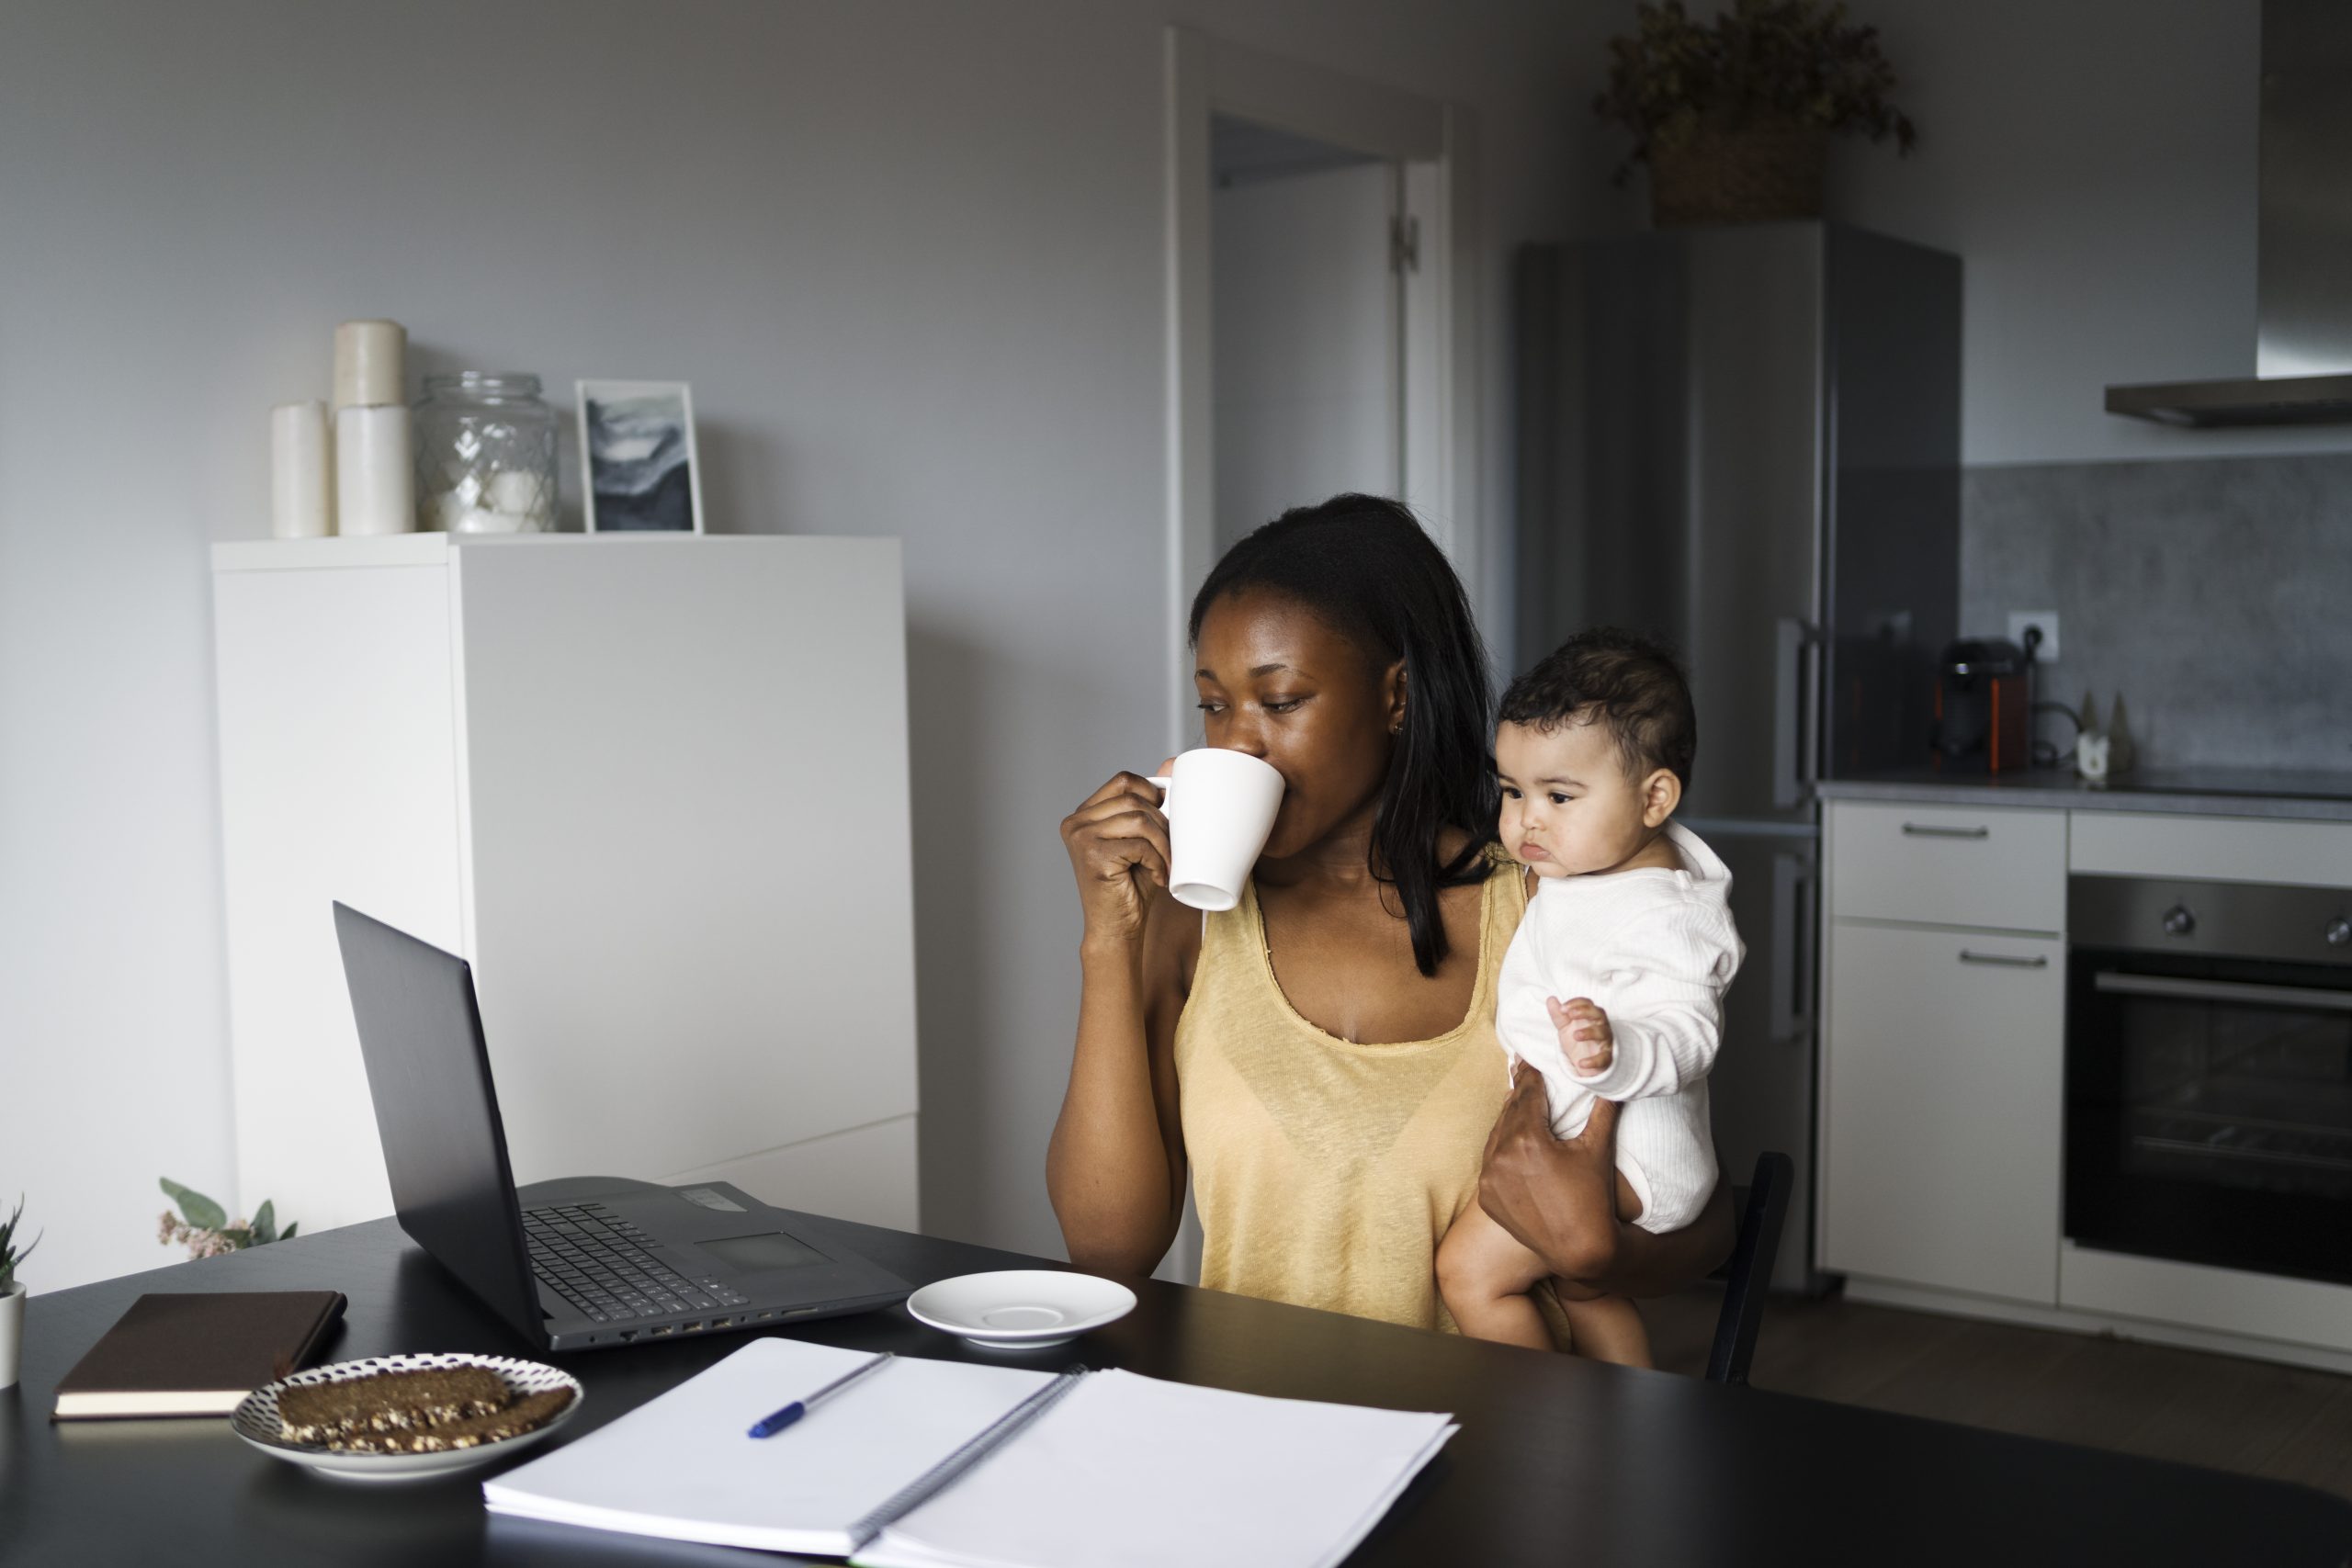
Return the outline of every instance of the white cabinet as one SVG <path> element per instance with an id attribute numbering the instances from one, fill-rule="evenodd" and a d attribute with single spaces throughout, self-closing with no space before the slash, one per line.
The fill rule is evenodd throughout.
<path id="1" fill-rule="evenodd" d="M 2036 791 L 1958 788 L 1938 801 L 1833 798 L 1826 804 L 1816 1255 L 1860 1300 L 2055 1326 L 2104 1330 L 2352 1372 L 2352 1287 L 2102 1250 L 2064 1237 L 2067 942 L 2093 934 L 2070 926 L 2070 875 L 2352 886 L 2352 823 L 2117 809 L 2112 802 L 2057 810 L 2007 805 Z"/>
<path id="2" fill-rule="evenodd" d="M 2182 817 L 2117 811 L 2075 812 L 2069 844 L 2070 870 L 2078 874 L 2326 886 L 2352 886 L 2352 826 L 2340 821 L 2296 821 Z"/>
<path id="3" fill-rule="evenodd" d="M 2052 940 L 1837 920 L 1829 932 L 1822 1242 L 1824 1265 L 1841 1271 L 2046 1304 L 2057 1300 L 2063 1080 L 2064 947 Z"/>
<path id="4" fill-rule="evenodd" d="M 2067 816 L 2064 812 L 1832 802 L 1826 815 L 1826 860 L 1818 1253 L 1826 1268 L 1874 1280 L 2054 1306 L 2061 1225 Z"/>
<path id="5" fill-rule="evenodd" d="M 219 545 L 213 558 L 239 1197 L 317 1228 L 390 1213 L 390 1197 L 328 910 L 338 898 L 472 961 L 517 1180 L 582 1175 L 730 1179 L 768 1201 L 911 1228 L 915 1223 L 915 1055 L 904 635 L 898 545 L 893 540 L 590 536 L 474 540 L 416 536 Z"/>
<path id="6" fill-rule="evenodd" d="M 2051 932 L 2064 929 L 2067 870 L 2067 818 L 2064 813 L 1993 808 L 1839 804 L 1831 814 L 1838 846 L 1830 861 L 1830 904 L 1838 917 Z"/>

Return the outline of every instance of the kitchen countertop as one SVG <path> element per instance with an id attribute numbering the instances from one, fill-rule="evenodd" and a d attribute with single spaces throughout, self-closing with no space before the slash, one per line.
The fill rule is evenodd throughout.
<path id="1" fill-rule="evenodd" d="M 1860 777 L 1821 780 L 1815 787 L 1825 799 L 2073 809 L 2093 809 L 2281 818 L 2352 821 L 2352 772 L 2201 767 L 2135 769 L 2100 784 L 2086 784 L 2067 769 L 2037 769 L 2009 775 L 1956 774 L 1928 768 L 1898 770 Z"/>

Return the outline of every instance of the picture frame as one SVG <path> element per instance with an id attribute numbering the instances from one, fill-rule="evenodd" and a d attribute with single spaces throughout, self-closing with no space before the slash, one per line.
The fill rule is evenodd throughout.
<path id="1" fill-rule="evenodd" d="M 583 525 L 587 533 L 700 534 L 706 532 L 690 385 L 680 381 L 576 380 Z"/>

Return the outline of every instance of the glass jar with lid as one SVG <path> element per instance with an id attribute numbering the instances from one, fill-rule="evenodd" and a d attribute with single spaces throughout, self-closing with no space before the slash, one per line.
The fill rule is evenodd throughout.
<path id="1" fill-rule="evenodd" d="M 552 531 L 556 525 L 558 499 L 556 416 L 541 396 L 537 375 L 466 371 L 424 378 L 425 395 L 413 408 L 418 518 L 421 530 L 481 534 Z"/>

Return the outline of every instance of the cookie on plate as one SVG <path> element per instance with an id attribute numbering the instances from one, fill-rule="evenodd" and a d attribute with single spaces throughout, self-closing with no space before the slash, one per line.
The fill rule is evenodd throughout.
<path id="1" fill-rule="evenodd" d="M 277 1405 L 284 1438 L 295 1442 L 333 1444 L 352 1435 L 411 1431 L 493 1414 L 507 1407 L 513 1396 L 503 1379 L 485 1368 L 458 1367 L 397 1371 L 342 1381 L 288 1387 L 278 1393 Z"/>
<path id="2" fill-rule="evenodd" d="M 466 1449 L 514 1437 L 534 1429 L 556 1416 L 572 1402 L 573 1394 L 570 1389 L 558 1389 L 523 1396 L 502 1410 L 409 1430 L 355 1433 L 330 1440 L 329 1446 L 346 1451 L 376 1453 L 424 1453 Z"/>

